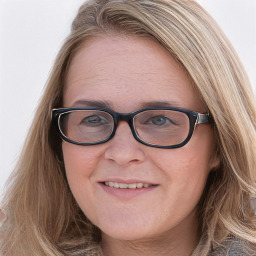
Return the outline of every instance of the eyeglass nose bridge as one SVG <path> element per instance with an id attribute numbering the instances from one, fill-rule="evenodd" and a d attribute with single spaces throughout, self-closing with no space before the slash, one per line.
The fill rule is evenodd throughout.
<path id="1" fill-rule="evenodd" d="M 131 122 L 134 116 L 134 114 L 132 113 L 117 113 L 116 111 L 114 118 L 115 118 L 117 123 L 119 123 L 121 121 L 125 121 L 129 123 Z"/>
<path id="2" fill-rule="evenodd" d="M 111 137 L 111 138 L 115 135 L 117 128 L 118 125 L 120 121 L 124 121 L 127 122 L 133 135 L 134 139 L 139 141 L 136 133 L 135 130 L 133 123 L 133 119 L 135 115 L 134 113 L 118 113 L 116 112 L 114 116 L 114 121 L 115 125 L 113 133 Z"/>

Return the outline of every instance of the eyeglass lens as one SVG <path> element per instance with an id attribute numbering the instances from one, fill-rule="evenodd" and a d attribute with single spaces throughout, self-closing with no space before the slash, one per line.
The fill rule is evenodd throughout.
<path id="1" fill-rule="evenodd" d="M 146 110 L 135 115 L 133 121 L 134 130 L 139 138 L 143 141 L 147 143 L 162 146 L 176 145 L 184 141 L 188 137 L 190 125 L 188 116 L 182 112 L 170 110 Z M 97 110 L 74 110 L 60 115 L 59 126 L 62 133 L 71 140 L 81 143 L 96 143 L 105 140 L 112 134 L 114 127 L 114 120 L 110 113 Z"/>
<path id="2" fill-rule="evenodd" d="M 168 110 L 151 110 L 145 111 L 140 113 L 135 116 L 134 121 L 135 130 L 139 138 L 148 143 L 156 145 L 165 146 L 175 145 L 180 143 L 184 141 L 187 137 L 189 133 L 189 120 L 188 116 L 184 113 L 176 111 Z"/>

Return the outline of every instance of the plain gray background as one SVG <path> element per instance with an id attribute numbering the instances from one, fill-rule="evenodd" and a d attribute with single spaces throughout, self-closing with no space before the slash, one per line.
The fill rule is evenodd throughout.
<path id="1" fill-rule="evenodd" d="M 0 105 L 1 111 L 0 128 L 0 192 L 3 191 L 4 184 L 14 167 L 19 155 L 32 119 L 55 57 L 65 37 L 68 35 L 71 23 L 80 5 L 85 0 L 0 0 Z M 198 0 L 212 15 L 216 19 L 228 36 L 238 52 L 248 72 L 255 91 L 256 91 L 256 0 Z"/>

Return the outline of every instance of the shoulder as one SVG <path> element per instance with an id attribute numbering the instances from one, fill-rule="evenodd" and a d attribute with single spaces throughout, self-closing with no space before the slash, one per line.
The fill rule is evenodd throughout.
<path id="1" fill-rule="evenodd" d="M 230 247 L 229 250 L 229 256 L 256 256 L 256 252 L 255 247 L 253 250 L 252 246 L 247 243 L 242 241 L 238 239 L 237 239 L 232 242 Z"/>
<path id="2" fill-rule="evenodd" d="M 222 243 L 224 244 L 220 246 L 214 250 L 208 255 L 210 256 L 256 256 L 256 250 L 253 246 L 242 240 L 235 238 Z"/>
<path id="3" fill-rule="evenodd" d="M 72 250 L 71 251 L 66 253 L 65 256 L 103 256 L 103 255 L 100 244 L 96 242 L 89 242 L 91 243 L 86 243 L 82 245 L 76 247 Z"/>

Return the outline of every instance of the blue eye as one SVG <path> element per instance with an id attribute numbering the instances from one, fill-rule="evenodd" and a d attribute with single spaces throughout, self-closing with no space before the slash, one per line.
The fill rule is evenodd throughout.
<path id="1" fill-rule="evenodd" d="M 92 116 L 88 116 L 81 120 L 81 124 L 84 124 L 90 126 L 98 126 L 107 124 L 109 122 L 106 119 L 99 115 L 90 115 Z"/>
<path id="2" fill-rule="evenodd" d="M 151 117 L 149 121 L 147 122 L 150 123 L 151 123 L 158 126 L 162 126 L 169 123 L 174 124 L 176 123 L 174 122 L 170 119 L 164 116 L 160 115 L 161 116 L 157 116 Z"/>

